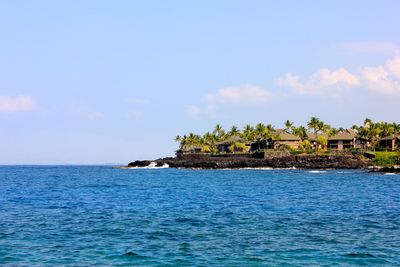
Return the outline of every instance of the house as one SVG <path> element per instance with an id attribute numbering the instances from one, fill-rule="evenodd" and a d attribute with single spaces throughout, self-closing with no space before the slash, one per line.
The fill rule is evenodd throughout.
<path id="1" fill-rule="evenodd" d="M 176 156 L 179 157 L 190 154 L 197 154 L 201 153 L 201 147 L 185 147 L 175 151 Z"/>
<path id="2" fill-rule="evenodd" d="M 228 150 L 230 149 L 229 148 L 232 144 L 237 143 L 244 143 L 244 139 L 238 136 L 236 136 L 234 135 L 223 141 L 217 143 L 216 145 L 218 152 L 223 153 L 228 152 L 232 152 Z M 246 146 L 250 146 L 250 144 L 246 144 Z M 239 151 L 234 151 L 237 152 Z"/>
<path id="3" fill-rule="evenodd" d="M 392 150 L 393 151 L 400 148 L 400 134 L 397 133 L 383 138 L 380 141 L 379 146 L 388 150 Z"/>
<path id="4" fill-rule="evenodd" d="M 319 137 L 321 136 L 325 136 L 328 140 L 328 135 L 326 134 L 320 133 L 322 134 L 314 133 L 307 133 L 306 137 L 303 139 L 310 141 L 312 145 L 313 148 L 316 148 L 318 142 L 317 142 Z M 320 144 L 319 147 L 320 148 L 321 148 Z"/>
<path id="5" fill-rule="evenodd" d="M 276 130 L 273 134 L 276 136 L 276 140 L 274 140 L 274 149 L 276 149 L 280 147 L 289 147 L 292 149 L 298 149 L 302 140 L 300 137 L 289 133 L 284 130 Z"/>
<path id="6" fill-rule="evenodd" d="M 259 140 L 252 143 L 251 144 L 250 151 L 254 152 L 255 151 L 261 151 L 267 149 L 273 149 L 274 147 L 274 142 L 271 137 L 267 139 Z"/>
<path id="7" fill-rule="evenodd" d="M 357 138 L 357 134 L 355 131 L 351 130 L 344 130 L 346 131 L 342 131 L 335 135 L 328 138 L 328 148 L 335 150 L 344 150 L 352 148 L 356 148 L 358 144 L 358 146 L 362 146 L 364 145 L 360 142 L 363 140 Z"/>

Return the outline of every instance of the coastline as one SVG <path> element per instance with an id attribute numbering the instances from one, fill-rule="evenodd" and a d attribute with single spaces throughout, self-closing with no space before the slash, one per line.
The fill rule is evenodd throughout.
<path id="1" fill-rule="evenodd" d="M 264 159 L 265 158 L 254 158 L 248 155 L 237 155 L 226 157 L 222 156 L 202 155 L 186 155 L 179 157 L 171 157 L 152 160 L 137 160 L 130 163 L 126 166 L 120 166 L 127 168 L 165 167 L 189 169 L 276 169 L 354 169 L 377 170 L 378 168 L 368 159 L 363 159 L 349 155 L 293 155 L 276 157 Z"/>

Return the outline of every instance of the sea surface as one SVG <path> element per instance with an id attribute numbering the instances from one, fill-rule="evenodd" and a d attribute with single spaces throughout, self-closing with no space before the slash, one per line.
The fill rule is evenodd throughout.
<path id="1" fill-rule="evenodd" d="M 1 166 L 0 171 L 0 265 L 7 266 L 253 266 L 400 266 L 400 176 L 368 173 L 364 171 L 351 171 L 330 170 L 325 172 L 300 170 L 190 170 L 168 169 L 115 169 L 108 166 Z"/>

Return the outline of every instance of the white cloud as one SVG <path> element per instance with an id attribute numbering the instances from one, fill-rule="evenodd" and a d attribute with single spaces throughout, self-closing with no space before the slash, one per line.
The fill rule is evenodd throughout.
<path id="1" fill-rule="evenodd" d="M 72 104 L 68 107 L 68 111 L 73 114 L 81 118 L 86 119 L 93 120 L 102 118 L 104 116 L 103 113 L 96 111 L 93 110 L 87 106 L 82 104 Z"/>
<path id="2" fill-rule="evenodd" d="M 328 70 L 330 69 L 321 69 L 315 73 L 311 75 L 309 79 L 306 84 L 306 89 L 317 92 L 326 88 L 327 88 L 339 85 L 340 86 L 355 86 L 359 84 L 358 78 L 343 68 L 333 71 Z"/>
<path id="3" fill-rule="evenodd" d="M 400 79 L 400 56 L 399 56 L 392 59 L 387 62 L 387 68 L 388 70 L 395 78 Z"/>
<path id="4" fill-rule="evenodd" d="M 384 94 L 394 94 L 399 95 L 400 91 L 400 57 L 394 57 L 386 62 L 384 65 L 380 65 L 373 67 L 362 67 L 357 74 L 353 74 L 343 68 L 332 71 L 328 69 L 321 69 L 309 76 L 304 83 L 301 82 L 299 77 L 290 73 L 286 73 L 283 77 L 274 80 L 278 86 L 284 87 L 288 87 L 292 89 L 294 93 L 301 93 L 313 95 L 319 95 L 323 94 L 329 96 L 344 93 L 344 89 L 355 87 L 359 87 L 361 89 L 365 88 L 373 92 Z"/>
<path id="5" fill-rule="evenodd" d="M 275 83 L 279 86 L 284 87 L 288 87 L 294 90 L 295 93 L 313 94 L 330 93 L 336 93 L 339 89 L 352 87 L 360 84 L 359 79 L 348 71 L 346 69 L 342 68 L 332 71 L 328 69 L 324 68 L 319 70 L 313 74 L 307 79 L 305 83 L 302 83 L 299 76 L 294 75 L 289 72 L 282 77 L 275 79 Z"/>
<path id="6" fill-rule="evenodd" d="M 272 96 L 270 92 L 258 86 L 249 84 L 250 85 L 244 85 L 236 87 L 232 87 L 222 88 L 217 91 L 217 92 L 206 95 L 204 99 L 207 102 L 213 104 L 233 104 L 248 105 L 259 104 L 264 103 L 269 100 Z"/>
<path id="7" fill-rule="evenodd" d="M 193 118 L 198 118 L 202 116 L 213 117 L 216 115 L 217 110 L 223 106 L 257 106 L 266 102 L 271 99 L 272 95 L 270 92 L 256 85 L 249 84 L 235 87 L 230 87 L 222 88 L 212 93 L 205 95 L 202 100 L 203 100 L 201 105 L 187 105 L 185 108 L 186 114 Z"/>
<path id="8" fill-rule="evenodd" d="M 304 93 L 304 86 L 300 81 L 300 77 L 292 74 L 293 73 L 287 72 L 284 76 L 277 79 L 275 79 L 275 83 L 279 86 L 284 87 L 286 86 L 292 88 L 298 93 Z"/>
<path id="9" fill-rule="evenodd" d="M 21 112 L 32 111 L 36 109 L 37 107 L 37 103 L 33 97 L 29 96 L 18 96 L 14 97 L 6 96 L 0 96 L 0 112 Z"/>
<path id="10" fill-rule="evenodd" d="M 386 94 L 390 94 L 400 92 L 400 83 L 393 78 L 384 66 L 380 66 L 376 67 L 366 67 L 361 70 L 361 74 L 368 89 L 377 92 Z"/>

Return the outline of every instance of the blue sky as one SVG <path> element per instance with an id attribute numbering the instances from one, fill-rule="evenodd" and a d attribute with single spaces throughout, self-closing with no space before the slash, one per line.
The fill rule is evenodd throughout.
<path id="1" fill-rule="evenodd" d="M 135 159 L 154 158 L 172 155 L 177 146 L 173 140 L 176 135 L 190 132 L 203 133 L 219 123 L 228 128 L 233 124 L 241 127 L 247 123 L 270 123 L 279 128 L 286 119 L 293 120 L 297 125 L 306 123 L 311 116 L 317 116 L 336 127 L 350 127 L 353 123 L 361 124 L 366 116 L 374 120 L 400 121 L 400 34 L 400 3 L 395 1 L 174 1 L 20 1 L 0 1 L 0 164 L 13 164 L 126 163 Z"/>

